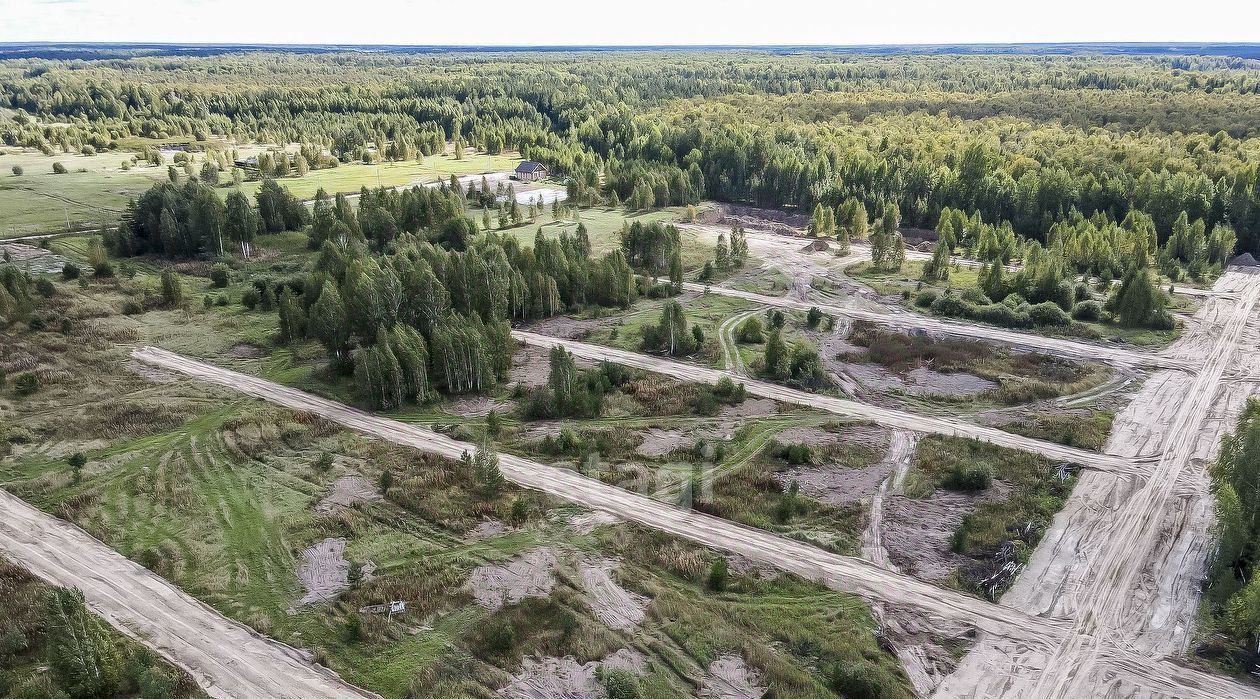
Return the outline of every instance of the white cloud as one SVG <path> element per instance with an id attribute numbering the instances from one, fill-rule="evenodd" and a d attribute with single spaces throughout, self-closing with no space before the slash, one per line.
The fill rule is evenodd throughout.
<path id="1" fill-rule="evenodd" d="M 1190 5 L 1159 0 L 1060 0 L 1034 3 L 1005 0 L 864 0 L 860 1 L 782 0 L 777 2 L 654 0 L 615 3 L 586 0 L 481 0 L 469 3 L 446 0 L 369 0 L 353 3 L 306 0 L 171 0 L 141 3 L 134 0 L 0 0 L 0 41 L 93 41 L 198 43 L 326 43 L 480 45 L 808 44 L 937 43 L 1076 41 L 1260 41 L 1260 3 L 1253 0 L 1208 0 Z"/>

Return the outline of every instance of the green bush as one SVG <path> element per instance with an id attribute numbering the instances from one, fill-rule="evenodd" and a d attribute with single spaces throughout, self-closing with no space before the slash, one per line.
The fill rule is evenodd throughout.
<path id="1" fill-rule="evenodd" d="M 922 291 L 917 295 L 914 301 L 915 305 L 921 308 L 928 308 L 932 306 L 934 302 L 941 296 L 937 290 L 929 288 Z"/>
<path id="2" fill-rule="evenodd" d="M 52 168 L 53 174 L 66 174 L 68 171 L 65 165 L 58 161 L 53 163 Z"/>
<path id="3" fill-rule="evenodd" d="M 886 695 L 886 687 L 891 687 L 895 685 L 895 680 L 877 667 L 869 663 L 859 661 L 859 664 L 837 666 L 832 673 L 832 687 L 847 699 L 880 699 Z"/>
<path id="4" fill-rule="evenodd" d="M 215 288 L 224 288 L 228 285 L 230 278 L 230 272 L 228 266 L 221 264 L 217 264 L 212 269 L 210 273 L 211 284 Z"/>
<path id="5" fill-rule="evenodd" d="M 68 260 L 62 268 L 62 278 L 69 281 L 79 278 L 81 270 L 76 264 Z"/>
<path id="6" fill-rule="evenodd" d="M 1070 317 L 1057 304 L 1048 301 L 1031 306 L 1028 310 L 1028 315 L 1031 319 L 1033 323 L 1039 326 L 1061 326 L 1070 324 Z"/>
<path id="7" fill-rule="evenodd" d="M 640 695 L 638 678 L 633 674 L 625 670 L 614 669 L 603 671 L 603 683 L 606 699 L 637 699 Z"/>
<path id="8" fill-rule="evenodd" d="M 986 490 L 991 486 L 993 478 L 993 471 L 989 466 L 981 464 L 957 464 L 952 467 L 942 483 L 944 487 L 957 491 L 966 492 L 977 492 Z"/>
<path id="9" fill-rule="evenodd" d="M 1098 302 L 1091 300 L 1085 300 L 1075 305 L 1071 312 L 1071 317 L 1076 320 L 1084 322 L 1092 322 L 1100 320 L 1102 313 L 1102 307 Z"/>
<path id="10" fill-rule="evenodd" d="M 726 559 L 720 556 L 713 561 L 708 580 L 708 585 L 710 589 L 716 592 L 721 592 L 726 589 L 728 582 L 728 567 Z"/>
<path id="11" fill-rule="evenodd" d="M 251 311 L 257 307 L 260 301 L 260 294 L 257 289 L 251 287 L 242 294 L 241 304 Z"/>
<path id="12" fill-rule="evenodd" d="M 35 373 L 29 372 L 19 375 L 14 381 L 14 389 L 17 395 L 22 396 L 28 396 L 37 392 L 41 386 L 41 381 Z"/>
<path id="13" fill-rule="evenodd" d="M 984 306 L 993 303 L 993 300 L 988 297 L 983 291 L 976 287 L 969 287 L 962 292 L 961 297 L 963 301 L 978 306 Z"/>

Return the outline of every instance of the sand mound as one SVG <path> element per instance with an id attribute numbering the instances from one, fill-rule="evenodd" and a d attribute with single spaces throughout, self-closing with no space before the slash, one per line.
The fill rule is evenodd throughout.
<path id="1" fill-rule="evenodd" d="M 332 600 L 349 587 L 349 563 L 344 557 L 346 540 L 342 538 L 329 538 L 303 550 L 303 562 L 299 570 L 299 578 L 306 592 L 296 605 L 299 607 L 319 602 Z"/>
<path id="2" fill-rule="evenodd" d="M 705 678 L 699 696 L 708 699 L 760 699 L 766 692 L 760 673 L 747 667 L 743 659 L 735 655 L 723 655 L 711 664 L 708 669 L 709 677 Z"/>
<path id="3" fill-rule="evenodd" d="M 593 511 L 572 516 L 568 519 L 568 523 L 575 533 L 582 535 L 586 535 L 591 533 L 596 529 L 600 527 L 621 522 L 620 518 L 608 513 L 600 511 Z"/>
<path id="4" fill-rule="evenodd" d="M 510 699 L 592 699 L 601 695 L 596 677 L 597 663 L 579 664 L 575 658 L 567 656 L 562 658 L 550 657 L 527 657 L 522 660 L 520 671 L 507 686 L 499 690 L 498 695 Z"/>
<path id="5" fill-rule="evenodd" d="M 547 596 L 555 585 L 553 573 L 557 560 L 551 548 L 538 548 L 518 559 L 504 564 L 483 566 L 474 570 L 466 585 L 478 604 L 494 611 L 506 604 L 512 604 L 532 596 Z"/>
<path id="6" fill-rule="evenodd" d="M 588 596 L 587 600 L 597 618 L 611 629 L 620 630 L 632 628 L 639 625 L 644 617 L 650 600 L 645 596 L 628 591 L 619 585 L 612 576 L 618 565 L 616 561 L 605 559 L 593 562 L 584 561 L 579 566 L 579 571 Z"/>
<path id="7" fill-rule="evenodd" d="M 317 512 L 326 513 L 352 506 L 357 503 L 378 500 L 382 497 L 373 485 L 361 476 L 355 475 L 339 477 L 330 487 L 329 493 L 316 505 Z"/>

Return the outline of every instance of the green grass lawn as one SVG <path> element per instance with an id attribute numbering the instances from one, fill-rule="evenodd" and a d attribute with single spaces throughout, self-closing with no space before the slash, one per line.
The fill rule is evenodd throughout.
<path id="1" fill-rule="evenodd" d="M 0 238 L 96 227 L 116 224 L 129 199 L 139 196 L 155 183 L 169 181 L 167 166 L 138 165 L 123 171 L 121 163 L 134 155 L 129 151 L 115 151 L 88 156 L 60 153 L 48 156 L 31 149 L 3 149 L 0 159 Z M 362 187 L 375 188 L 427 183 L 448 179 L 451 174 L 464 175 L 512 170 L 521 159 L 514 152 L 491 156 L 469 153 L 462 161 L 449 154 L 427 157 L 422 163 L 406 162 L 367 165 L 360 163 L 343 164 L 336 168 L 312 170 L 303 178 L 284 178 L 278 181 L 301 199 L 311 199 L 322 186 L 329 194 L 359 192 Z M 252 197 L 261 185 L 260 181 L 246 181 L 240 189 Z M 64 174 L 54 174 L 52 168 L 57 161 L 69 170 Z M 234 189 L 230 186 L 221 186 L 215 190 L 224 197 Z M 201 154 L 193 154 L 194 167 L 198 170 L 203 160 Z M 11 172 L 15 165 L 23 169 L 20 177 Z M 230 175 L 225 173 L 222 180 L 230 182 Z"/>
<path id="2" fill-rule="evenodd" d="M 291 177 L 277 181 L 301 199 L 312 199 L 321 187 L 331 196 L 337 193 L 357 194 L 363 186 L 370 188 L 415 185 L 446 180 L 449 176 L 510 171 L 521 161 L 518 154 L 482 155 L 469 153 L 463 160 L 456 160 L 452 154 L 437 155 L 425 158 L 423 162 L 388 162 L 370 165 L 359 163 L 342 164 L 335 168 L 312 170 L 303 178 Z M 261 185 L 261 181 L 248 181 L 241 186 L 242 191 L 252 197 Z M 220 188 L 225 193 L 231 188 Z"/>

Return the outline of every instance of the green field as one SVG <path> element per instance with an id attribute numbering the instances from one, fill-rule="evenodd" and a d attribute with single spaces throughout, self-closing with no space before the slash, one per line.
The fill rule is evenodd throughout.
<path id="1" fill-rule="evenodd" d="M 155 183 L 169 181 L 167 166 L 138 165 L 124 171 L 120 165 L 133 155 L 129 152 L 114 152 L 89 156 L 66 154 L 47 156 L 35 150 L 0 149 L 0 238 L 115 225 L 129 200 L 139 196 Z M 351 163 L 332 168 L 311 171 L 304 177 L 282 178 L 279 182 L 301 199 L 311 199 L 321 187 L 330 194 L 359 192 L 362 187 L 393 187 L 447 180 L 448 176 L 509 171 L 520 161 L 519 157 L 512 153 L 490 156 L 474 154 L 470 151 L 463 160 L 456 160 L 452 153 L 425 158 L 423 162 L 392 162 L 370 165 Z M 262 183 L 255 180 L 244 183 L 240 189 L 252 197 Z M 69 170 L 64 174 L 54 174 L 52 169 L 55 162 L 61 162 Z M 229 186 L 220 186 L 216 191 L 224 197 L 234 189 Z M 14 165 L 23 169 L 20 177 L 11 172 Z M 193 153 L 193 161 L 198 169 L 202 158 Z M 224 173 L 222 180 L 230 183 L 230 175 Z"/>

